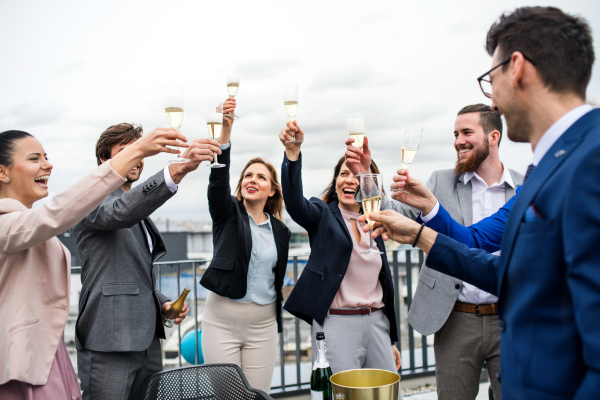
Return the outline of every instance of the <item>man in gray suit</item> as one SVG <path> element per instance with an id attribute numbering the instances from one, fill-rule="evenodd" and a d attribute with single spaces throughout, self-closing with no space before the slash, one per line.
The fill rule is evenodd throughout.
<path id="1" fill-rule="evenodd" d="M 151 264 L 167 253 L 164 241 L 149 216 L 176 193 L 177 185 L 186 174 L 196 169 L 202 160 L 212 160 L 213 152 L 220 153 L 218 142 L 205 139 L 192 142 L 184 155 L 190 162 L 170 165 L 133 189 L 131 184 L 138 180 L 144 165 L 143 161 L 128 174 L 126 182 L 109 196 L 73 229 L 82 264 L 82 287 L 79 304 L 79 315 L 76 325 L 76 345 L 78 352 L 78 371 L 83 388 L 83 399 L 141 399 L 144 379 L 151 374 L 162 370 L 160 338 L 166 338 L 162 322 L 162 314 L 170 309 L 171 301 L 155 288 L 155 279 Z M 97 164 L 105 162 L 143 135 L 141 127 L 128 124 L 110 126 L 100 137 L 96 146 Z M 179 323 L 189 312 L 187 304 L 175 323 Z"/>
<path id="2" fill-rule="evenodd" d="M 435 334 L 434 349 L 436 361 L 436 377 L 439 400 L 461 400 L 476 399 L 479 387 L 479 378 L 483 362 L 487 364 L 495 398 L 501 399 L 500 385 L 496 378 L 500 365 L 500 334 L 496 304 L 498 299 L 494 296 L 458 279 L 433 270 L 423 265 L 408 317 L 409 323 L 422 335 Z M 454 170 L 435 171 L 427 183 L 434 195 L 455 220 L 466 226 L 470 225 L 494 213 L 515 194 L 516 186 L 522 183 L 522 175 L 506 169 L 500 160 L 498 150 L 502 134 L 502 124 L 500 114 L 483 104 L 467 106 L 460 110 L 456 119 L 454 132 L 457 160 Z M 382 203 L 382 209 L 393 209 L 414 220 L 421 212 L 400 202 L 387 200 Z M 347 162 L 354 165 L 366 163 L 366 158 L 371 159 L 366 138 L 367 147 L 360 153 L 351 145 L 346 152 Z M 426 222 L 437 213 L 435 209 L 422 217 Z"/>

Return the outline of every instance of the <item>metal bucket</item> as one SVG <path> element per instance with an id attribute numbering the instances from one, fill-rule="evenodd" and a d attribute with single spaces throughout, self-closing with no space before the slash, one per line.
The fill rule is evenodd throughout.
<path id="1" fill-rule="evenodd" d="M 400 376 L 396 373 L 388 371 L 376 369 L 357 369 L 340 372 L 335 374 L 330 378 L 334 400 L 397 400 L 398 398 Z"/>

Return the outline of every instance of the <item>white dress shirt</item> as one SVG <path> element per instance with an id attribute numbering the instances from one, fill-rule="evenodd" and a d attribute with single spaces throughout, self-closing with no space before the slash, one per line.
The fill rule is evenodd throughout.
<path id="1" fill-rule="evenodd" d="M 464 176 L 464 183 L 467 184 L 470 180 L 472 188 L 472 223 L 476 223 L 498 211 L 506 202 L 505 191 L 506 185 L 515 187 L 509 171 L 503 164 L 503 173 L 498 183 L 495 183 L 488 187 L 485 181 L 475 172 L 467 173 Z M 492 304 L 498 301 L 497 297 L 474 286 L 464 281 L 458 295 L 458 300 L 462 302 L 474 304 Z M 493 255 L 499 255 L 501 251 L 496 251 Z"/>

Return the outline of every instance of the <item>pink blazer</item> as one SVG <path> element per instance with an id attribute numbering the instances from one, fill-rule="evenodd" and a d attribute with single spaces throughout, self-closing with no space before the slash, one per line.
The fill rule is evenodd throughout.
<path id="1" fill-rule="evenodd" d="M 56 236 L 73 226 L 88 214 L 109 194 L 126 181 L 110 167 L 110 163 L 104 163 L 69 189 L 55 197 L 51 203 L 35 209 L 28 209 L 19 201 L 12 199 L 0 199 L 0 386 L 12 379 L 35 385 L 46 384 L 59 341 L 62 335 L 69 311 L 70 254 Z"/>

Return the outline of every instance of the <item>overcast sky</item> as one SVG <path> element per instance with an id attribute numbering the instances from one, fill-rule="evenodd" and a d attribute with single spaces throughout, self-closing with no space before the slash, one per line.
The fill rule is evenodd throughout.
<path id="1" fill-rule="evenodd" d="M 491 67 L 491 59 L 484 50 L 485 34 L 501 13 L 532 2 L 506 0 L 501 2 L 477 1 L 296 1 L 122 1 L 0 2 L 0 46 L 3 55 L 0 64 L 0 131 L 18 129 L 30 132 L 41 141 L 55 167 L 49 182 L 51 196 L 63 191 L 95 167 L 94 145 L 100 133 L 109 126 L 123 121 L 141 124 L 147 132 L 158 126 L 167 127 L 160 89 L 162 84 L 179 83 L 185 87 L 185 114 L 182 132 L 190 139 L 205 137 L 204 103 L 215 98 L 226 99 L 224 67 L 232 62 L 242 65 L 242 79 L 237 98 L 239 120 L 235 123 L 232 139 L 232 181 L 236 183 L 242 168 L 251 157 L 262 156 L 280 168 L 284 151 L 277 135 L 287 120 L 282 102 L 281 83 L 293 81 L 299 82 L 299 109 L 297 119 L 305 131 L 303 179 L 306 197 L 318 195 L 330 181 L 336 160 L 343 155 L 347 115 L 363 114 L 375 160 L 381 168 L 387 187 L 399 163 L 402 126 L 411 123 L 425 128 L 421 145 L 410 170 L 418 178 L 426 181 L 433 170 L 452 168 L 456 157 L 453 147 L 453 129 L 456 112 L 465 105 L 486 101 L 475 79 Z M 153 215 L 175 219 L 209 220 L 206 197 L 209 169 L 203 165 L 183 180 L 178 194 Z M 545 1 L 590 21 L 598 57 L 600 39 L 600 2 L 596 0 Z M 523 173 L 531 160 L 531 150 L 528 144 L 514 144 L 505 137 L 499 153 L 506 166 Z M 160 155 L 146 160 L 142 181 L 165 166 L 171 155 Z M 600 101 L 600 66 L 596 61 L 587 95 Z"/>

